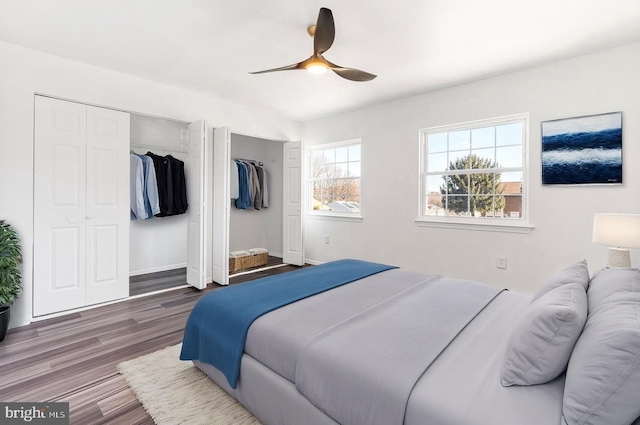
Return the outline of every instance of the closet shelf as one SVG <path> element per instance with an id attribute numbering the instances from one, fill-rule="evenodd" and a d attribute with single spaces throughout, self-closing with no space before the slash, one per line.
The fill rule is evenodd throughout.
<path id="1" fill-rule="evenodd" d="M 156 150 L 181 153 L 187 154 L 185 153 L 189 152 L 185 149 L 179 149 L 161 146 L 157 145 L 137 144 L 132 144 L 130 145 L 131 149 L 141 149 Z"/>

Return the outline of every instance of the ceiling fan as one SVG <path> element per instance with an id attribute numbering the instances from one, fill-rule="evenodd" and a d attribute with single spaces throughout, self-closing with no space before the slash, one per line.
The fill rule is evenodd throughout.
<path id="1" fill-rule="evenodd" d="M 331 10 L 326 8 L 321 8 L 318 17 L 316 25 L 312 25 L 307 28 L 308 34 L 314 38 L 314 51 L 312 56 L 305 60 L 299 63 L 277 68 L 254 72 L 249 72 L 252 74 L 259 74 L 279 71 L 294 70 L 306 70 L 312 73 L 324 73 L 328 68 L 343 78 L 354 81 L 370 81 L 377 76 L 357 69 L 341 67 L 325 59 L 322 54 L 326 52 L 332 45 L 335 37 L 335 28 L 333 16 Z"/>

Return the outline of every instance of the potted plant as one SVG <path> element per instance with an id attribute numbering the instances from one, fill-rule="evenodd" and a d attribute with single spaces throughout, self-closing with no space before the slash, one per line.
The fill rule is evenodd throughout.
<path id="1" fill-rule="evenodd" d="M 9 323 L 10 317 L 10 308 L 13 303 L 18 297 L 22 288 L 21 285 L 21 274 L 19 265 L 22 261 L 20 242 L 18 235 L 12 227 L 3 220 L 0 220 L 0 342 L 4 340 Z"/>

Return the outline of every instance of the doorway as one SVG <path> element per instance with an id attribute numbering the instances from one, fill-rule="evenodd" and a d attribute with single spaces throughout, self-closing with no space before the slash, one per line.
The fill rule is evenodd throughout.
<path id="1" fill-rule="evenodd" d="M 286 142 L 263 139 L 234 133 L 227 127 L 213 129 L 213 198 L 212 261 L 212 278 L 214 282 L 226 286 L 229 282 L 229 256 L 232 251 L 270 246 L 269 251 L 274 257 L 282 257 L 283 263 L 302 266 L 304 262 L 303 258 L 301 202 L 302 196 L 301 171 L 302 165 L 301 142 Z M 231 172 L 238 172 L 234 163 L 243 160 L 260 162 L 263 167 L 267 167 L 269 191 L 269 206 L 263 209 L 238 207 L 231 195 Z"/>

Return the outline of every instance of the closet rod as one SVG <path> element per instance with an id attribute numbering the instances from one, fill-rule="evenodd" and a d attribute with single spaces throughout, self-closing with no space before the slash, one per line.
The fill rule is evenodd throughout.
<path id="1" fill-rule="evenodd" d="M 137 144 L 132 144 L 129 146 L 133 149 L 139 148 L 144 149 L 155 150 L 153 149 L 164 151 L 168 151 L 187 154 L 188 150 L 165 147 L 155 145 Z"/>
<path id="2" fill-rule="evenodd" d="M 237 160 L 241 161 L 257 163 L 258 165 L 262 166 L 264 165 L 263 162 L 255 160 L 249 159 L 236 158 L 232 158 L 232 160 Z"/>

